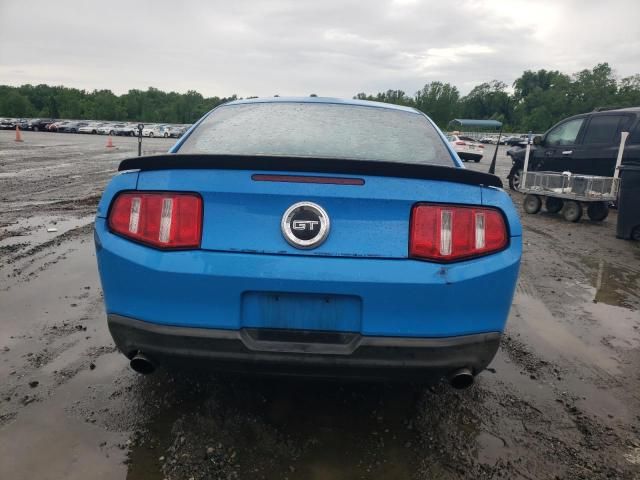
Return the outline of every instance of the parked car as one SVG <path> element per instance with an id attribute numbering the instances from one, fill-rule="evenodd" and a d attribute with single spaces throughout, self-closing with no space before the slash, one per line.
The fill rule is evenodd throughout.
<path id="1" fill-rule="evenodd" d="M 155 136 L 163 137 L 165 138 L 169 138 L 170 136 L 170 126 L 166 125 L 163 125 L 158 127 L 157 131 L 157 135 L 154 133 Z"/>
<path id="2" fill-rule="evenodd" d="M 48 124 L 47 130 L 51 132 L 57 132 L 60 127 L 68 123 L 70 123 L 70 121 L 62 120 L 61 121 L 57 121 L 49 125 Z"/>
<path id="3" fill-rule="evenodd" d="M 0 130 L 6 130 L 15 129 L 16 125 L 16 119 L 5 118 L 1 120 L 0 121 Z"/>
<path id="4" fill-rule="evenodd" d="M 98 129 L 103 126 L 106 125 L 104 122 L 91 122 L 87 124 L 79 127 L 78 129 L 78 133 L 83 133 L 96 134 L 98 133 Z"/>
<path id="5" fill-rule="evenodd" d="M 569 171 L 573 173 L 604 176 L 613 176 L 622 131 L 628 131 L 632 133 L 628 139 L 623 158 L 623 163 L 640 163 L 640 107 L 595 112 L 569 117 L 555 125 L 543 135 L 534 137 L 529 160 L 529 170 L 564 172 Z M 506 151 L 512 162 L 512 168 L 508 176 L 510 189 L 518 190 L 522 173 L 526 148 L 517 147 Z"/>
<path id="6" fill-rule="evenodd" d="M 9 129 L 14 130 L 18 126 L 22 130 L 27 130 L 29 125 L 28 120 L 24 119 L 11 118 L 7 118 L 0 121 L 0 129 L 8 130 Z"/>
<path id="7" fill-rule="evenodd" d="M 152 132 L 156 127 L 156 125 L 152 124 L 145 124 L 145 125 L 142 131 L 142 136 L 147 137 L 149 137 Z"/>
<path id="8" fill-rule="evenodd" d="M 462 161 L 466 161 L 471 160 L 477 163 L 481 161 L 484 151 L 484 145 L 467 136 L 449 135 L 447 138 Z"/>
<path id="9" fill-rule="evenodd" d="M 67 122 L 57 127 L 57 131 L 63 133 L 78 133 L 79 129 L 88 125 L 88 122 Z"/>
<path id="10" fill-rule="evenodd" d="M 521 136 L 510 136 L 506 138 L 505 137 L 504 144 L 511 146 L 526 144 L 526 138 L 522 138 Z"/>
<path id="11" fill-rule="evenodd" d="M 182 137 L 166 155 L 132 158 L 122 162 L 99 202 L 95 226 L 96 252 L 111 336 L 134 370 L 149 374 L 159 365 L 205 366 L 230 371 L 384 378 L 412 377 L 424 380 L 448 377 L 454 387 L 466 387 L 488 365 L 498 348 L 515 289 L 521 254 L 521 226 L 512 202 L 496 176 L 465 169 L 435 125 L 421 111 L 396 105 L 353 100 L 277 98 L 233 101 L 210 111 L 188 137 Z"/>
<path id="12" fill-rule="evenodd" d="M 146 124 L 143 129 L 142 132 L 142 136 L 147 137 L 153 136 L 153 132 L 157 127 L 156 125 L 150 124 Z"/>
<path id="13" fill-rule="evenodd" d="M 114 130 L 115 135 L 126 136 L 138 136 L 139 133 L 138 124 L 123 124 L 125 125 L 120 125 L 116 128 Z"/>
<path id="14" fill-rule="evenodd" d="M 179 138 L 187 131 L 189 127 L 187 126 L 172 126 L 168 127 L 168 136 L 174 138 Z"/>
<path id="15" fill-rule="evenodd" d="M 97 130 L 97 134 L 104 135 L 112 135 L 116 132 L 113 131 L 119 126 L 125 124 L 111 123 L 105 123 L 98 127 Z"/>
<path id="16" fill-rule="evenodd" d="M 141 134 L 146 137 L 169 137 L 168 125 L 156 125 L 150 124 L 152 125 L 145 125 L 145 126 Z"/>
<path id="17" fill-rule="evenodd" d="M 53 119 L 32 119 L 29 123 L 29 129 L 37 132 L 38 131 L 48 131 L 48 127 L 56 121 Z"/>

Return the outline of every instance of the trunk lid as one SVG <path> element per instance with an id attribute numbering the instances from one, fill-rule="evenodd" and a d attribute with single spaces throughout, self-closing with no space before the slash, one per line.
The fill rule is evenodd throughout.
<path id="1" fill-rule="evenodd" d="M 479 186 L 448 181 L 380 176 L 295 172 L 279 175 L 280 181 L 257 180 L 256 175 L 272 175 L 274 171 L 262 170 L 180 169 L 140 171 L 137 189 L 144 190 L 197 192 L 202 196 L 204 204 L 203 232 L 201 247 L 208 250 L 265 254 L 397 258 L 408 257 L 409 225 L 412 206 L 417 202 L 481 204 L 481 190 Z M 330 226 L 326 240 L 315 248 L 308 249 L 298 248 L 286 240 L 281 221 L 288 208 L 300 202 L 311 202 L 321 207 L 328 215 Z M 318 177 L 343 180 L 362 184 L 300 183 L 298 178 L 281 180 L 288 176 L 302 177 L 316 181 Z"/>

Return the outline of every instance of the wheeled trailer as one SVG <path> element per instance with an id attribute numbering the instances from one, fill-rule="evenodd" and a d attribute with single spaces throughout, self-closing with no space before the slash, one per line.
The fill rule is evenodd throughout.
<path id="1" fill-rule="evenodd" d="M 619 170 L 628 132 L 621 132 L 621 139 L 613 177 L 609 177 L 574 174 L 567 172 L 528 171 L 528 165 L 531 146 L 530 139 L 527 144 L 520 191 L 525 194 L 523 201 L 523 208 L 526 213 L 533 214 L 538 213 L 541 209 L 544 200 L 545 209 L 551 213 L 557 213 L 561 211 L 566 221 L 577 222 L 582 218 L 585 204 L 589 219 L 596 221 L 602 221 L 608 216 L 609 204 L 617 199 L 619 187 Z"/>
<path id="2" fill-rule="evenodd" d="M 573 175 L 569 173 L 547 172 L 541 171 L 539 172 L 526 172 L 521 190 L 525 195 L 523 202 L 523 208 L 526 213 L 533 214 L 540 212 L 544 201 L 545 210 L 551 213 L 557 213 L 561 211 L 565 219 L 572 222 L 578 222 L 582 217 L 585 205 L 590 220 L 601 221 L 608 217 L 609 203 L 615 201 L 617 197 L 619 182 L 619 178 L 582 175 Z"/>

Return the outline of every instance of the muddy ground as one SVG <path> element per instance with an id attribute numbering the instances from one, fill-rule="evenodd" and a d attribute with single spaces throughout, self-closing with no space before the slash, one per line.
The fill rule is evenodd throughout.
<path id="1" fill-rule="evenodd" d="M 144 378 L 130 371 L 126 359 L 115 350 L 107 330 L 92 241 L 91 221 L 101 191 L 121 159 L 136 153 L 136 139 L 115 138 L 116 149 L 105 149 L 106 137 L 25 132 L 23 144 L 13 142 L 13 132 L 0 132 L 0 478 L 5 479 L 345 479 L 499 479 L 640 479 L 640 245 L 614 239 L 616 211 L 603 223 L 570 224 L 553 214 L 524 215 L 524 254 L 521 276 L 502 347 L 493 363 L 470 390 L 455 391 L 446 385 L 360 384 L 186 375 L 173 376 L 163 371 Z M 162 139 L 144 139 L 146 153 L 165 152 L 173 142 Z M 504 179 L 510 165 L 501 148 L 497 171 Z M 468 167 L 486 170 L 489 158 Z"/>

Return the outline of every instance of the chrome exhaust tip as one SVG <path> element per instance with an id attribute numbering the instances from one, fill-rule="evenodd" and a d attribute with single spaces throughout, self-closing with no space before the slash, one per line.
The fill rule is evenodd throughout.
<path id="1" fill-rule="evenodd" d="M 451 386 L 456 389 L 465 389 L 471 386 L 474 381 L 474 377 L 472 371 L 468 368 L 463 368 L 456 371 L 449 377 L 449 381 Z"/>
<path id="2" fill-rule="evenodd" d="M 137 352 L 134 356 L 130 361 L 130 367 L 138 373 L 143 374 L 150 374 L 154 372 L 156 368 L 155 362 L 153 362 L 141 352 Z"/>

